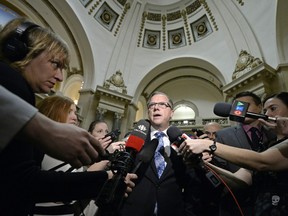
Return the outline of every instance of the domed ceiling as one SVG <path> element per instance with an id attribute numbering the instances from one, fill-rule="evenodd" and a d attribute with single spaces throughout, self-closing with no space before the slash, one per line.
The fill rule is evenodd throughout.
<path id="1" fill-rule="evenodd" d="M 157 0 L 159 1 L 147 1 L 142 17 L 138 35 L 137 34 L 138 40 L 137 46 L 149 49 L 161 50 L 174 49 L 191 45 L 197 42 L 208 36 L 218 29 L 216 22 L 205 0 L 165 1 Z M 130 8 L 130 2 L 126 0 L 105 1 L 104 3 L 100 5 L 100 1 L 94 0 L 80 0 L 82 4 L 86 9 L 87 13 L 115 36 L 117 35 L 121 27 L 122 23 Z"/>

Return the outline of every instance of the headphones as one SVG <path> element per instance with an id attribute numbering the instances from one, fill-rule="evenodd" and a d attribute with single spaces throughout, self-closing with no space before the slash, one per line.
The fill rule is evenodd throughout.
<path id="1" fill-rule="evenodd" d="M 18 61 L 22 59 L 28 54 L 29 50 L 28 46 L 27 45 L 28 34 L 29 30 L 39 27 L 41 27 L 33 23 L 29 22 L 25 22 L 21 24 L 17 27 L 17 28 L 12 34 L 12 36 L 7 39 L 6 42 L 3 47 L 3 51 L 5 56 L 11 61 Z"/>

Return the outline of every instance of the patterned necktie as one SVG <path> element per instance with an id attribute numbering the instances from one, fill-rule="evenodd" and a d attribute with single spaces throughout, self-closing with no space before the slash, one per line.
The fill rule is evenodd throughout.
<path id="1" fill-rule="evenodd" d="M 252 142 L 251 146 L 252 150 L 257 151 L 259 150 L 260 142 L 260 138 L 258 134 L 259 132 L 260 134 L 260 132 L 257 128 L 253 127 L 251 129 L 250 127 L 251 137 L 251 144 Z M 258 133 L 257 132 L 258 130 Z"/>
<path id="2" fill-rule="evenodd" d="M 165 168 L 165 160 L 162 154 L 161 155 L 161 150 L 163 151 L 164 146 L 164 142 L 163 137 L 166 135 L 162 132 L 157 132 L 155 135 L 156 137 L 159 141 L 157 148 L 154 155 L 154 159 L 158 175 L 159 179 L 160 178 Z"/>

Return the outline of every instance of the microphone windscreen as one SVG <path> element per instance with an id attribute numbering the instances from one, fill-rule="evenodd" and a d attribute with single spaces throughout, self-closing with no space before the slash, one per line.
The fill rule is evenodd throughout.
<path id="1" fill-rule="evenodd" d="M 180 129 L 175 126 L 171 125 L 173 126 L 170 126 L 167 130 L 167 134 L 171 143 L 176 142 L 174 141 L 178 140 L 179 136 L 180 138 L 183 133 Z"/>
<path id="2" fill-rule="evenodd" d="M 138 154 L 139 161 L 141 161 L 145 163 L 148 163 L 153 157 L 159 142 L 158 139 L 154 139 L 152 140 L 151 141 L 151 142 L 145 144 L 142 149 Z"/>
<path id="3" fill-rule="evenodd" d="M 220 103 L 216 103 L 214 107 L 214 110 L 213 111 L 215 115 L 223 117 L 229 117 L 229 116 L 232 106 L 231 104 L 222 102 L 218 102 Z"/>
<path id="4" fill-rule="evenodd" d="M 143 146 L 149 130 L 150 126 L 150 125 L 149 121 L 143 120 L 139 120 L 141 121 L 138 121 L 130 135 L 126 143 L 126 148 L 131 148 L 139 152 Z"/>

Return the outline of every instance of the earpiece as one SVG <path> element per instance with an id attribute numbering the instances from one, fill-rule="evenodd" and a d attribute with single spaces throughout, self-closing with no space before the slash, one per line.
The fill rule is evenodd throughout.
<path id="1" fill-rule="evenodd" d="M 3 48 L 4 55 L 11 61 L 18 61 L 22 59 L 26 56 L 29 51 L 27 44 L 27 34 L 31 29 L 39 27 L 39 26 L 33 23 L 29 22 L 25 22 L 20 25 L 17 28 L 10 38 L 6 39 L 6 43 Z"/>

